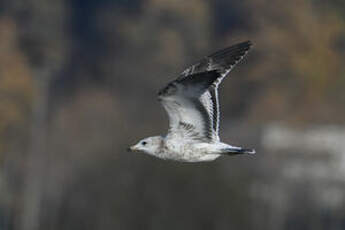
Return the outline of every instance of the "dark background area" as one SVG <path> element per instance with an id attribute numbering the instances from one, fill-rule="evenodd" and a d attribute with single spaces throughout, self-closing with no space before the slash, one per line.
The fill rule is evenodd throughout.
<path id="1" fill-rule="evenodd" d="M 229 229 L 345 229 L 345 65 L 345 4 L 341 1 L 296 0 L 288 1 L 252 0 L 248 1 L 162 0 L 97 0 L 51 0 L 1 0 L 0 5 L 0 229 L 10 230 L 67 229 Z M 164 161 L 139 153 L 129 153 L 124 150 L 143 137 L 166 133 L 168 125 L 167 116 L 155 97 L 159 89 L 200 58 L 217 50 L 249 39 L 255 44 L 248 55 L 232 72 L 220 87 L 221 119 L 220 139 L 231 144 L 257 148 L 256 156 L 223 157 L 213 162 L 192 164 Z"/>

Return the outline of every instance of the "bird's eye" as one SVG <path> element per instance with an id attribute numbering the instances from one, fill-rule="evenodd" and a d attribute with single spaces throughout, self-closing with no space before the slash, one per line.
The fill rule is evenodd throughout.
<path id="1" fill-rule="evenodd" d="M 143 140 L 142 145 L 146 145 L 147 143 L 148 142 L 144 141 Z"/>

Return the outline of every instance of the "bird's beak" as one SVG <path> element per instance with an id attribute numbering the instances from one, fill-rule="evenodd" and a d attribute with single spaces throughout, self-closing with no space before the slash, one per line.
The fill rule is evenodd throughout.
<path id="1" fill-rule="evenodd" d="M 127 148 L 128 153 L 129 152 L 133 152 L 138 150 L 137 149 L 135 146 L 131 146 Z"/>

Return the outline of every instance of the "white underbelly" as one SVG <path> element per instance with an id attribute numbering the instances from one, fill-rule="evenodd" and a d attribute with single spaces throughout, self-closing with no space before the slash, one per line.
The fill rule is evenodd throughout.
<path id="1" fill-rule="evenodd" d="M 196 148 L 194 144 L 190 144 L 188 143 L 184 144 L 182 143 L 178 144 L 174 143 L 173 145 L 167 143 L 165 151 L 161 154 L 160 158 L 166 159 L 184 162 L 197 162 L 208 161 L 212 161 L 219 157 L 221 155 L 217 154 L 214 154 L 210 153 L 205 149 L 200 148 Z"/>

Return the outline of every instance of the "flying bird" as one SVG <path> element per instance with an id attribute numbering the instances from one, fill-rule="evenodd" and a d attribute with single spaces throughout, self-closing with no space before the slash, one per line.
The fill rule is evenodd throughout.
<path id="1" fill-rule="evenodd" d="M 218 86 L 234 67 L 247 53 L 253 44 L 249 40 L 218 51 L 205 57 L 198 62 L 184 70 L 176 79 L 159 91 L 158 98 L 168 114 L 169 120 L 169 128 L 168 133 L 164 136 L 154 136 L 143 139 L 133 146 L 129 147 L 128 151 L 140 151 L 162 159 L 186 162 L 192 162 L 211 161 L 223 155 L 248 154 L 255 154 L 255 150 L 251 149 L 233 146 L 220 141 L 219 134 L 219 115 Z"/>

